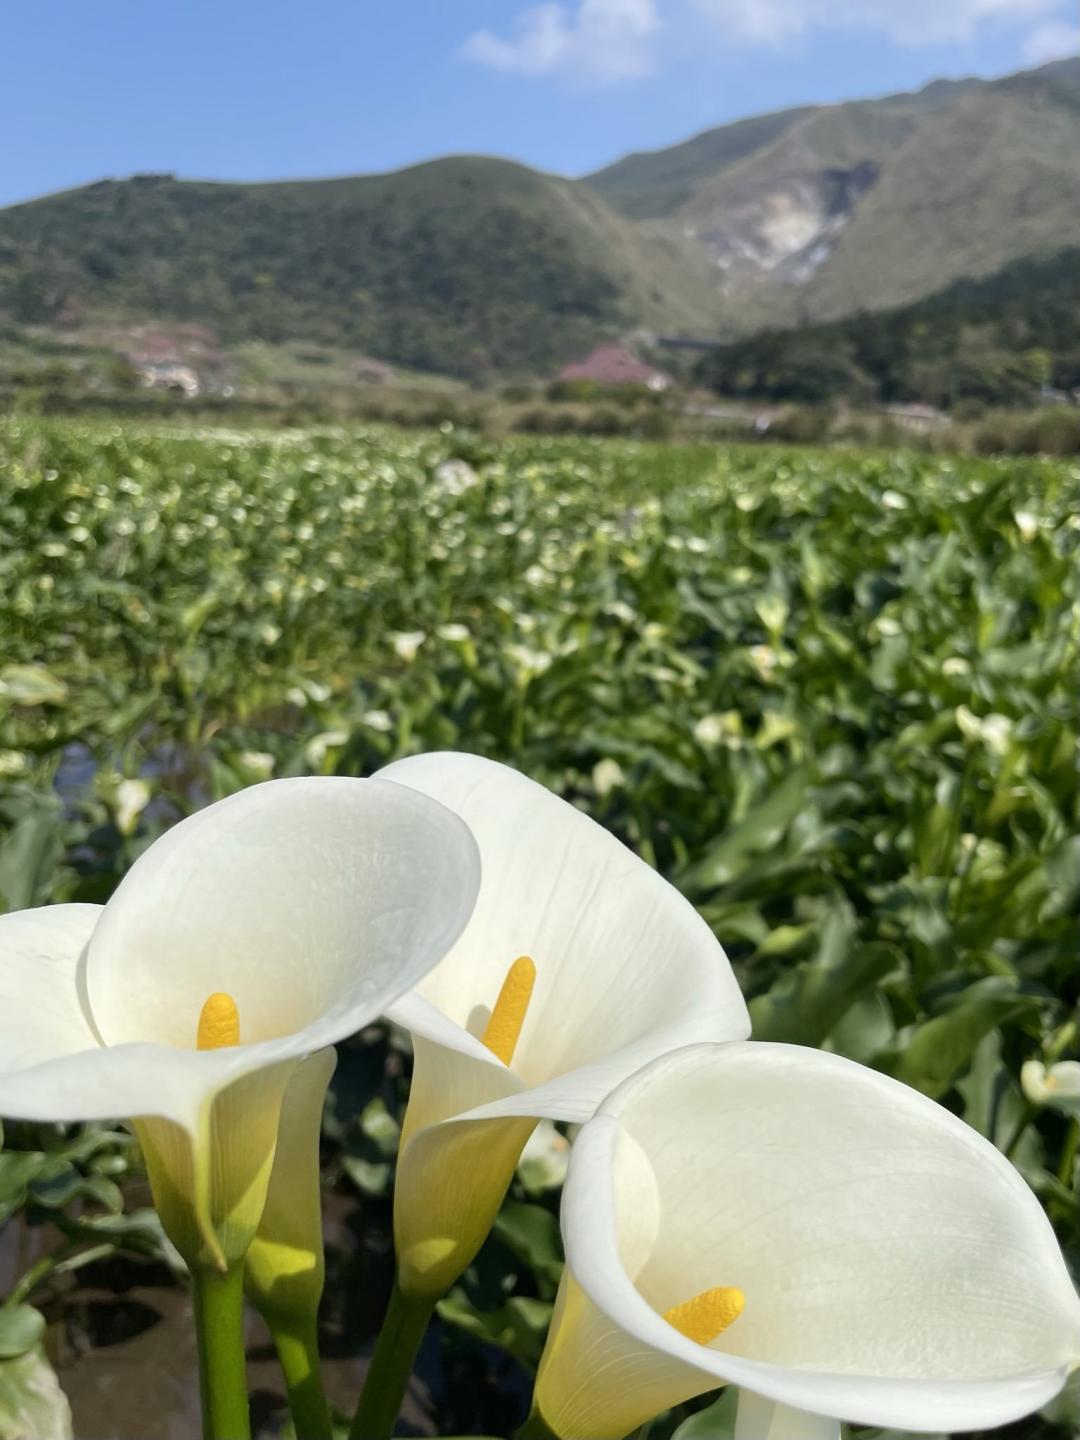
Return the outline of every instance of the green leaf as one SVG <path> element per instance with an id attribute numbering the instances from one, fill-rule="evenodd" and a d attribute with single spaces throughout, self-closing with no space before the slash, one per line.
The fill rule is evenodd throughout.
<path id="1" fill-rule="evenodd" d="M 31 707 L 41 705 L 60 705 L 67 699 L 68 691 L 66 684 L 50 672 L 45 666 L 36 664 L 11 664 L 0 670 L 0 702 L 6 701 L 13 705 Z"/>
<path id="2" fill-rule="evenodd" d="M 898 952 L 885 942 L 857 943 L 853 924 L 845 910 L 835 908 L 825 923 L 816 957 L 784 974 L 766 994 L 756 997 L 749 1005 L 754 1039 L 816 1046 L 822 1043 L 869 986 L 873 986 L 900 963 Z"/>
<path id="3" fill-rule="evenodd" d="M 22 1304 L 9 1308 L 0 1308 L 0 1359 L 7 1360 L 24 1354 L 35 1346 L 44 1334 L 45 1320 L 41 1313 L 31 1305 Z"/>
<path id="4" fill-rule="evenodd" d="M 475 1338 L 504 1350 L 532 1368 L 538 1363 L 553 1310 L 552 1303 L 521 1296 L 512 1297 L 495 1310 L 478 1311 L 462 1298 L 453 1295 L 437 1305 L 439 1317 L 457 1326 Z"/>
<path id="5" fill-rule="evenodd" d="M 0 1362 L 0 1440 L 71 1440 L 73 1432 L 70 1407 L 40 1346 L 16 1358 Z"/>
<path id="6" fill-rule="evenodd" d="M 0 846 L 0 905 L 12 910 L 28 908 L 47 899 L 55 869 L 63 851 L 60 808 L 50 803 L 37 806 L 18 822 Z"/>
<path id="7" fill-rule="evenodd" d="M 705 1409 L 698 1412 L 683 1422 L 673 1434 L 670 1440 L 731 1440 L 734 1435 L 739 1392 L 733 1387 L 728 1387 L 723 1394 Z"/>
<path id="8" fill-rule="evenodd" d="M 707 850 L 702 859 L 685 871 L 679 879 L 680 886 L 689 894 L 697 894 L 727 883 L 737 874 L 745 857 L 777 844 L 800 809 L 812 778 L 810 767 L 798 767 L 788 773 L 784 780 L 763 800 L 752 808 L 747 817 Z"/>
<path id="9" fill-rule="evenodd" d="M 1017 982 L 1004 977 L 990 977 L 973 984 L 952 1000 L 952 1006 L 947 1013 L 933 1017 L 901 1035 L 901 1047 L 879 1061 L 879 1066 L 890 1074 L 933 1098 L 941 1098 L 970 1064 L 981 1041 L 995 1028 L 1035 1012 L 1045 1003 L 1041 997 L 1019 993 Z"/>
<path id="10" fill-rule="evenodd" d="M 557 1285 L 563 1269 L 563 1259 L 559 1223 L 555 1215 L 541 1206 L 511 1202 L 505 1205 L 495 1221 L 494 1229 L 499 1238 L 538 1276 L 553 1286 Z"/>

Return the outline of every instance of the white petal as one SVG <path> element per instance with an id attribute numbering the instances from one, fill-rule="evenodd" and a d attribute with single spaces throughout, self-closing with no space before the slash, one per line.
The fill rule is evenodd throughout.
<path id="1" fill-rule="evenodd" d="M 17 1058 L 26 1068 L 3 1075 L 0 1114 L 27 1119 L 68 1120 L 151 1116 L 175 1122 L 194 1136 L 214 1095 L 251 1073 L 312 1053 L 370 1023 L 433 966 L 461 932 L 479 884 L 479 859 L 467 826 L 442 806 L 392 782 L 331 779 L 273 781 L 242 792 L 183 821 L 144 853 L 101 913 L 90 907 L 57 907 L 3 918 L 4 956 L 26 953 L 29 959 L 3 961 L 14 986 L 36 963 L 55 927 L 55 973 L 74 977 L 74 998 L 62 982 L 39 987 L 41 1022 L 29 1026 Z M 191 1048 L 202 1003 L 216 989 L 232 993 L 240 1010 L 242 1045 L 203 1053 Z M 84 995 L 85 1037 L 78 1027 L 78 995 Z M 91 1023 L 107 1043 L 98 1049 Z M 58 912 L 73 911 L 68 926 Z"/>
<path id="2" fill-rule="evenodd" d="M 14 1114 L 4 1107 L 5 1075 L 44 1060 L 97 1048 L 99 1043 L 79 997 L 78 972 L 80 958 L 102 911 L 100 906 L 73 904 L 18 911 L 0 916 L 0 1114 Z"/>
<path id="3" fill-rule="evenodd" d="M 795 1411 L 743 1389 L 739 1396 L 735 1434 L 735 1440 L 842 1440 L 840 1423 L 829 1418 Z"/>
<path id="4" fill-rule="evenodd" d="M 258 1231 L 246 1255 L 245 1283 L 248 1294 L 264 1314 L 290 1319 L 314 1313 L 323 1288 L 324 1270 L 319 1152 L 321 1118 L 326 1091 L 336 1063 L 335 1050 L 328 1048 L 300 1062 L 290 1079 L 282 1105 L 272 1171 Z"/>
<path id="5" fill-rule="evenodd" d="M 227 991 L 238 1003 L 243 1044 L 286 1036 L 316 1026 L 316 1049 L 366 1024 L 426 974 L 457 937 L 468 917 L 478 882 L 478 855 L 465 826 L 445 809 L 401 786 L 381 781 L 317 778 L 270 782 L 247 789 L 186 819 L 157 841 L 133 866 L 110 901 L 92 937 L 87 966 L 87 989 L 93 1020 L 107 1044 L 149 1040 L 190 1048 L 202 1003 L 214 991 Z"/>
<path id="6" fill-rule="evenodd" d="M 1080 1361 L 1080 1306 L 1048 1220 L 1017 1172 L 990 1144 L 942 1108 L 899 1083 L 834 1056 L 786 1045 L 698 1046 L 662 1060 L 620 1088 L 575 1143 L 564 1201 L 563 1225 L 569 1263 L 586 1293 L 638 1341 L 687 1366 L 797 1409 L 870 1424 L 942 1431 L 1004 1424 L 1036 1409 L 1060 1389 L 1069 1368 Z M 661 1318 L 665 1309 L 713 1285 L 737 1285 L 747 1296 L 744 1314 L 707 1349 L 689 1342 Z M 642 1187 L 625 1156 L 648 1157 L 660 1207 L 655 1242 L 645 1263 L 621 1255 L 615 1236 Z"/>
<path id="7" fill-rule="evenodd" d="M 243 1258 L 261 1220 L 273 1163 L 283 1097 L 301 1062 L 288 1060 L 252 1070 L 206 1099 L 192 1127 L 155 1117 L 136 1118 L 133 1124 L 143 1149 L 155 1205 L 167 1234 L 191 1268 L 211 1264 L 222 1268 Z"/>
<path id="8" fill-rule="evenodd" d="M 512 769 L 473 756 L 449 753 L 413 757 L 389 766 L 380 775 L 434 797 L 463 818 L 479 841 L 483 872 L 479 898 L 465 933 L 439 966 L 418 987 L 421 996 L 457 1027 L 456 1032 L 415 1016 L 409 1023 L 414 1032 L 471 1054 L 511 963 L 523 953 L 537 963 L 537 982 L 512 1065 L 528 1091 L 484 1114 L 527 1114 L 574 1121 L 587 1119 L 611 1088 L 657 1055 L 696 1041 L 740 1038 L 749 1034 L 749 1018 L 728 961 L 708 926 L 674 887 L 583 813 Z"/>
<path id="9" fill-rule="evenodd" d="M 520 1092 L 522 1083 L 505 1066 L 486 1063 L 418 1035 L 414 1041 L 414 1071 L 400 1148 L 395 1187 L 394 1223 L 400 1282 L 407 1293 L 442 1295 L 467 1267 L 485 1239 L 512 1178 L 521 1151 L 535 1123 L 533 1119 L 464 1120 L 459 1117 L 486 1101 Z"/>

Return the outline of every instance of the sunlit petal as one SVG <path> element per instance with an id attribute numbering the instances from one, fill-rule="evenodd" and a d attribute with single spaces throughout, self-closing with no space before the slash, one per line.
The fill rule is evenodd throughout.
<path id="1" fill-rule="evenodd" d="M 1021 1177 L 995 1148 L 949 1113 L 907 1087 L 835 1056 L 785 1045 L 696 1046 L 658 1061 L 615 1093 L 575 1143 L 564 1201 L 563 1224 L 569 1266 L 591 1304 L 640 1346 L 667 1356 L 689 1395 L 728 1381 L 795 1410 L 869 1424 L 941 1431 L 999 1425 L 1031 1412 L 1054 1395 L 1080 1357 L 1080 1306 L 1052 1229 Z M 745 1311 L 710 1346 L 694 1345 L 662 1318 L 666 1309 L 711 1284 L 738 1287 L 745 1294 Z M 554 1361 L 546 1365 L 549 1406 L 568 1404 Z M 562 1433 L 606 1435 L 579 1427 Z"/>

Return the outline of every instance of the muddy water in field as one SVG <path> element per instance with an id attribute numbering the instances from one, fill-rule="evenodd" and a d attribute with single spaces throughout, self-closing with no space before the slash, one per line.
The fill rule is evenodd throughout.
<path id="1" fill-rule="evenodd" d="M 96 1262 L 33 1295 L 49 1321 L 47 1348 L 72 1408 L 76 1440 L 194 1440 L 200 1429 L 194 1334 L 189 1293 L 163 1264 L 124 1255 Z M 384 1217 L 362 1226 L 356 1198 L 329 1195 L 326 1207 L 328 1289 L 321 1343 L 330 1402 L 347 1415 L 355 1405 L 389 1284 L 391 1259 Z M 260 1440 L 282 1434 L 286 1418 L 285 1395 L 272 1345 L 259 1318 L 248 1312 L 246 1342 L 254 1435 Z M 51 1225 L 28 1226 L 20 1215 L 0 1232 L 0 1296 L 34 1261 L 58 1247 L 62 1237 Z M 403 1413 L 401 1433 L 427 1437 L 436 1433 L 429 1417 L 429 1388 L 437 1383 L 437 1341 L 429 1337 Z"/>

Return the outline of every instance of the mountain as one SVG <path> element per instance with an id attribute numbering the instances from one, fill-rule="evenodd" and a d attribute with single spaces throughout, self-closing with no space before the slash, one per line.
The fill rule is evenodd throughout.
<path id="1" fill-rule="evenodd" d="M 110 180 L 0 210 L 0 318 L 16 325 L 79 328 L 169 319 L 209 326 L 222 342 L 312 340 L 417 368 L 461 375 L 544 371 L 608 337 L 636 329 L 719 338 L 913 303 L 961 279 L 987 277 L 1020 260 L 1043 257 L 1080 240 L 1080 60 L 1067 60 L 997 81 L 941 81 L 916 93 L 830 106 L 806 106 L 728 124 L 666 150 L 632 156 L 578 182 L 544 174 L 512 162 L 470 156 L 438 160 L 390 174 L 325 181 L 243 184 L 185 181 L 159 175 Z"/>
<path id="2" fill-rule="evenodd" d="M 1002 405 L 1029 405 L 1050 390 L 1063 394 L 1080 387 L 1080 246 L 1046 259 L 1017 261 L 987 279 L 959 281 L 937 294 L 911 305 L 785 331 L 769 329 L 719 347 L 704 355 L 696 368 L 696 379 L 724 395 L 816 404 L 842 399 L 857 405 L 923 401 L 948 408 L 960 401 Z"/>
<path id="3" fill-rule="evenodd" d="M 168 318 L 209 324 L 223 341 L 305 339 L 344 346 L 422 369 L 469 375 L 496 366 L 513 371 L 547 367 L 589 345 L 597 336 L 644 324 L 690 326 L 711 299 L 705 276 L 664 238 L 646 235 L 581 185 L 500 160 L 455 157 L 380 176 L 325 181 L 243 185 L 180 181 L 166 175 L 99 183 L 0 211 L 0 309 L 21 325 Z"/>
<path id="4" fill-rule="evenodd" d="M 960 278 L 987 276 L 1017 259 L 1048 254 L 1080 239 L 1080 193 L 1076 158 L 1080 150 L 1080 65 L 1080 59 L 1063 61 L 997 81 L 938 81 L 920 92 L 826 107 L 806 107 L 715 130 L 673 149 L 629 158 L 588 178 L 590 187 L 649 234 L 686 246 L 711 266 L 721 303 L 720 327 L 728 332 L 828 318 L 915 301 Z"/>

